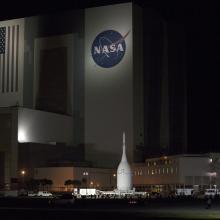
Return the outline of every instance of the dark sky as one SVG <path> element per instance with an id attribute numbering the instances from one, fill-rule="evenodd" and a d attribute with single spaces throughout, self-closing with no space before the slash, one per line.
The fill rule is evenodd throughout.
<path id="1" fill-rule="evenodd" d="M 206 4 L 201 1 L 193 1 L 181 0 L 175 1 L 163 0 L 137 0 L 133 1 L 144 8 L 147 7 L 154 8 L 163 17 L 169 22 L 174 22 L 184 26 L 186 35 L 187 57 L 188 96 L 188 106 L 189 134 L 193 144 L 207 146 L 205 145 L 213 146 L 214 149 L 220 148 L 220 106 L 219 93 L 220 83 L 219 79 L 220 69 L 220 27 L 219 23 L 220 19 L 220 8 L 215 1 L 206 1 Z M 64 0 L 59 2 L 43 1 L 31 1 L 27 4 L 19 1 L 12 6 L 12 2 L 5 3 L 4 10 L 1 9 L 0 20 L 43 14 L 52 13 L 77 8 L 82 8 L 109 4 L 113 3 L 128 2 L 123 0 L 114 1 L 100 0 L 101 1 L 89 0 L 82 1 L 75 0 L 71 2 Z"/>

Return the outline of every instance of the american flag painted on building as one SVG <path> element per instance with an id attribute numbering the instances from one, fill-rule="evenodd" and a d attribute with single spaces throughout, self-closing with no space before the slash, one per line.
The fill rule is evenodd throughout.
<path id="1" fill-rule="evenodd" d="M 13 24 L 15 25 L 10 25 L 0 26 L 0 93 L 11 93 L 18 92 L 19 88 L 19 81 L 18 83 L 19 75 L 19 49 L 20 28 L 18 24 Z"/>

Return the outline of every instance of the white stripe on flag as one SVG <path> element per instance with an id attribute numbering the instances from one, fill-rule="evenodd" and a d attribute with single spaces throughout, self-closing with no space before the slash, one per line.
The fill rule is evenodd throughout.
<path id="1" fill-rule="evenodd" d="M 0 93 L 18 92 L 18 68 L 19 42 L 19 25 L 14 25 L 10 26 L 6 26 L 5 44 L 5 53 L 1 54 L 0 55 Z"/>
<path id="2" fill-rule="evenodd" d="M 8 67 L 7 63 L 8 57 L 8 28 L 6 28 L 5 43 L 5 47 L 4 62 L 3 60 L 4 64 L 3 63 L 4 67 L 4 71 L 3 69 L 4 79 L 4 91 L 6 94 L 7 90 L 7 73 Z"/>

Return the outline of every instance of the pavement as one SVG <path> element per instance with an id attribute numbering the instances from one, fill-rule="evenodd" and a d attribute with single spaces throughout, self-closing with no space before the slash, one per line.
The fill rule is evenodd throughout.
<path id="1" fill-rule="evenodd" d="M 63 220 L 68 219 L 97 219 L 107 220 L 114 219 L 116 220 L 121 219 L 132 220 L 141 219 L 139 220 L 148 219 L 148 220 L 159 219 L 220 219 L 220 200 L 216 200 L 212 202 L 211 208 L 207 209 L 205 200 L 147 200 L 144 204 L 140 205 L 111 205 L 97 204 L 90 202 L 71 207 L 67 206 L 61 207 L 57 206 L 53 207 L 47 206 L 20 206 L 18 207 L 14 206 L 10 206 L 0 207 L 0 219 L 29 219 L 33 220 L 54 219 L 52 220 L 61 219 Z"/>

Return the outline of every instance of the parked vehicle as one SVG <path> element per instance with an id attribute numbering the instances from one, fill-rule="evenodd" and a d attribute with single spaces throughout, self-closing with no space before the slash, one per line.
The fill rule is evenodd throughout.
<path id="1" fill-rule="evenodd" d="M 37 193 L 32 191 L 28 191 L 27 196 L 32 197 L 37 196 Z"/>
<path id="2" fill-rule="evenodd" d="M 52 197 L 53 196 L 52 193 L 51 193 L 47 191 L 39 191 L 36 193 L 32 192 L 28 192 L 28 196 L 33 197 L 37 196 L 42 197 Z"/>
<path id="3" fill-rule="evenodd" d="M 220 191 L 217 189 L 206 189 L 204 194 L 206 198 L 211 197 L 213 198 L 220 195 Z"/>
<path id="4" fill-rule="evenodd" d="M 51 193 L 47 191 L 39 191 L 37 194 L 37 196 L 49 197 L 52 196 L 52 193 Z"/>
<path id="5" fill-rule="evenodd" d="M 177 196 L 193 196 L 194 192 L 194 189 L 192 188 L 177 188 L 175 194 Z"/>

